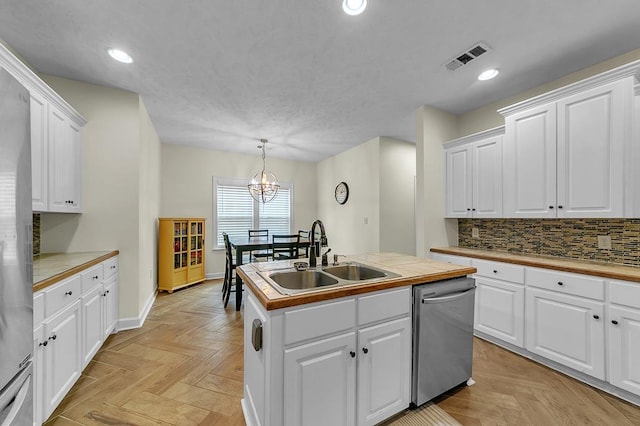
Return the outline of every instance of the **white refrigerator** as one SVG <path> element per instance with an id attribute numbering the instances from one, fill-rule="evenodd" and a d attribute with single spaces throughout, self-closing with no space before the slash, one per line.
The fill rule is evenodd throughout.
<path id="1" fill-rule="evenodd" d="M 0 426 L 24 426 L 33 424 L 32 354 L 33 340 L 33 307 L 32 235 L 30 127 L 30 96 L 28 90 L 0 66 Z"/>

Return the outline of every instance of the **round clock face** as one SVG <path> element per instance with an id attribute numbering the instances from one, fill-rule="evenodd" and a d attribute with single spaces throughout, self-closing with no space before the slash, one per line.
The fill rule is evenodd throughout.
<path id="1" fill-rule="evenodd" d="M 336 186 L 335 191 L 335 197 L 336 201 L 340 204 L 345 204 L 348 199 L 349 194 L 349 190 L 348 186 L 345 182 L 341 182 Z"/>

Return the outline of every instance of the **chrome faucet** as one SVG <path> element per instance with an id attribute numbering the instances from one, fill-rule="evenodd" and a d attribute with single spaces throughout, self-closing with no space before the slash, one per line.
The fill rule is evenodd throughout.
<path id="1" fill-rule="evenodd" d="M 314 269 L 317 265 L 317 257 L 320 253 L 321 247 L 327 247 L 327 240 L 324 225 L 321 220 L 317 220 L 313 222 L 310 232 L 309 262 L 309 266 Z M 317 225 L 321 226 L 320 227 L 320 241 L 315 241 L 315 230 Z"/>

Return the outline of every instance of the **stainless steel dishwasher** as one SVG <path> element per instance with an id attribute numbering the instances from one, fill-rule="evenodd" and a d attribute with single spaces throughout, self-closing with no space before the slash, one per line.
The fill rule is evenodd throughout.
<path id="1" fill-rule="evenodd" d="M 473 383 L 471 378 L 472 370 L 475 281 L 473 278 L 464 277 L 445 281 L 414 286 L 413 291 L 413 351 L 412 406 L 419 406 L 463 382 Z"/>

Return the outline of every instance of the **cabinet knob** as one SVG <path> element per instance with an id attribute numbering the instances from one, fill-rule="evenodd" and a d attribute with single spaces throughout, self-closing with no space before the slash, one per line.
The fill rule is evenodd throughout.
<path id="1" fill-rule="evenodd" d="M 43 341 L 45 342 L 40 342 L 39 345 L 40 347 L 44 347 L 48 345 L 48 341 Z"/>
<path id="2" fill-rule="evenodd" d="M 354 351 L 350 351 L 350 356 L 353 358 L 355 358 L 356 354 Z"/>
<path id="3" fill-rule="evenodd" d="M 559 282 L 557 283 L 559 286 L 563 286 L 564 285 L 563 282 Z"/>
<path id="4" fill-rule="evenodd" d="M 109 294 L 110 292 L 110 290 L 108 290 L 107 289 L 106 294 Z"/>
<path id="5" fill-rule="evenodd" d="M 64 293 L 66 294 L 64 295 L 69 295 L 69 296 L 73 294 L 72 291 L 68 291 Z"/>
<path id="6" fill-rule="evenodd" d="M 96 274 L 96 276 L 93 276 L 92 279 L 97 280 L 99 278 Z"/>
<path id="7" fill-rule="evenodd" d="M 364 354 L 367 354 L 369 350 L 367 350 L 369 349 L 365 347 L 364 346 L 362 350 Z"/>
<path id="8" fill-rule="evenodd" d="M 617 322 L 619 321 L 615 320 L 610 321 L 612 322 L 612 324 L 616 325 L 619 323 Z"/>
<path id="9" fill-rule="evenodd" d="M 558 209 L 562 209 L 564 207 L 562 205 L 558 205 Z"/>
<path id="10" fill-rule="evenodd" d="M 472 208 L 472 211 L 476 211 L 476 209 L 474 208 Z"/>
<path id="11" fill-rule="evenodd" d="M 494 273 L 498 273 L 498 271 L 494 269 L 493 272 Z"/>
<path id="12" fill-rule="evenodd" d="M 54 334 L 47 339 L 49 340 L 56 340 L 57 336 Z"/>
<path id="13" fill-rule="evenodd" d="M 554 209 L 554 206 L 550 205 L 549 208 L 550 209 Z"/>
<path id="14" fill-rule="evenodd" d="M 472 209 L 468 208 L 465 210 L 469 211 Z"/>
<path id="15" fill-rule="evenodd" d="M 594 316 L 593 314 L 593 318 L 597 320 L 600 318 L 599 315 L 595 314 Z"/>

